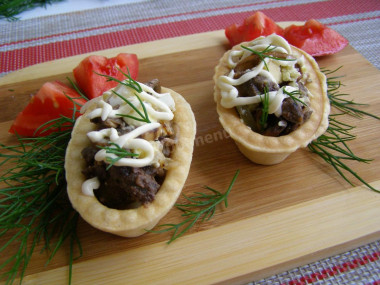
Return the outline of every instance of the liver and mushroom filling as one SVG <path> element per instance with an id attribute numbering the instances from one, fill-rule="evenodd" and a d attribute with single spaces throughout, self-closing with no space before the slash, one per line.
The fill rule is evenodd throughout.
<path id="1" fill-rule="evenodd" d="M 312 112 L 312 111 L 308 106 L 297 101 L 290 97 L 286 97 L 282 102 L 282 109 L 281 116 L 278 117 L 274 114 L 269 114 L 264 128 L 260 121 L 260 119 L 263 113 L 263 104 L 261 103 L 257 106 L 237 106 L 237 110 L 242 118 L 252 129 L 254 131 L 267 136 L 281 136 L 286 135 L 297 129 L 301 125 L 308 120 Z M 239 97 L 246 97 L 258 95 L 268 92 L 279 90 L 282 86 L 286 86 L 289 82 L 282 82 L 279 84 L 273 81 L 268 77 L 259 74 L 251 79 L 236 87 L 239 93 Z M 246 73 L 258 65 L 262 60 L 257 54 L 253 54 L 238 63 L 234 69 L 234 79 L 238 79 Z M 297 80 L 298 89 L 300 98 L 308 96 L 308 90 L 301 81 L 302 75 Z M 273 52 L 266 55 L 280 59 L 287 59 L 292 58 L 291 55 L 278 52 Z M 301 69 L 296 65 L 298 72 L 302 73 Z"/>
<path id="2" fill-rule="evenodd" d="M 119 166 L 113 165 L 107 169 L 107 164 L 103 161 L 96 161 L 94 158 L 99 149 L 98 145 L 92 144 L 82 150 L 82 155 L 86 163 L 86 167 L 82 172 L 87 179 L 97 177 L 100 183 L 100 187 L 94 190 L 95 197 L 104 205 L 110 208 L 122 210 L 122 209 L 135 208 L 153 201 L 165 178 L 166 171 L 164 165 L 151 165 L 143 167 Z M 175 143 L 175 134 L 172 126 L 170 122 L 164 122 L 160 128 L 143 134 L 141 137 L 154 141 L 160 142 L 162 147 L 162 154 L 169 159 Z M 124 120 L 118 118 L 114 119 L 108 119 L 103 121 L 98 117 L 90 120 L 97 125 L 98 130 L 106 128 L 115 128 L 120 136 L 133 130 L 133 127 L 128 125 Z M 147 85 L 153 88 L 156 92 L 160 93 L 160 86 L 158 80 L 151 80 Z"/>

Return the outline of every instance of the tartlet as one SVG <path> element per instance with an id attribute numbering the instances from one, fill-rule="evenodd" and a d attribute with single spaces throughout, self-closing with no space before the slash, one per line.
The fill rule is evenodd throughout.
<path id="1" fill-rule="evenodd" d="M 214 99 L 216 103 L 220 122 L 224 128 L 235 142 L 242 154 L 255 163 L 266 165 L 273 165 L 281 162 L 299 148 L 305 147 L 312 141 L 324 133 L 328 126 L 328 118 L 330 110 L 330 104 L 327 94 L 326 77 L 320 70 L 318 65 L 312 56 L 293 46 L 287 45 L 291 55 L 296 58 L 303 58 L 303 70 L 309 75 L 305 85 L 309 92 L 309 106 L 312 110 L 311 116 L 301 125 L 295 130 L 283 136 L 267 136 L 254 131 L 244 123 L 234 106 L 227 106 L 223 101 L 221 86 L 221 77 L 225 76 L 231 72 L 231 63 L 232 53 L 238 51 L 246 51 L 245 47 L 253 46 L 258 41 L 267 39 L 265 37 L 261 37 L 253 41 L 240 44 L 235 46 L 224 54 L 215 68 L 214 80 L 215 84 L 214 93 Z M 267 38 L 271 37 L 274 42 L 278 41 L 287 43 L 284 39 L 276 35 L 267 36 Z"/>
<path id="2" fill-rule="evenodd" d="M 97 197 L 84 195 L 82 191 L 82 184 L 86 179 L 82 172 L 86 165 L 81 153 L 82 149 L 90 144 L 87 134 L 95 129 L 95 124 L 91 123 L 87 115 L 96 108 L 98 98 L 96 98 L 86 104 L 84 114 L 78 118 L 72 132 L 72 138 L 68 144 L 65 161 L 65 165 L 68 195 L 73 207 L 78 211 L 82 218 L 94 227 L 103 231 L 125 237 L 135 237 L 143 234 L 154 227 L 157 223 L 173 206 L 181 192 L 188 175 L 192 158 L 196 126 L 195 118 L 190 106 L 182 96 L 170 89 L 162 87 L 162 93 L 169 93 L 174 100 L 175 104 L 175 108 L 173 122 L 175 129 L 177 141 L 171 153 L 170 161 L 166 168 L 166 175 L 164 180 L 155 196 L 153 201 L 135 208 L 122 210 L 109 208 L 98 201 Z"/>

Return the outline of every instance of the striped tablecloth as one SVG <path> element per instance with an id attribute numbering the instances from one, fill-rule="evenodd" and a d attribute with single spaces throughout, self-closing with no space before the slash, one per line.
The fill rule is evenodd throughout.
<path id="1" fill-rule="evenodd" d="M 314 18 L 338 31 L 349 40 L 352 46 L 376 67 L 380 69 L 380 0 L 263 0 L 259 1 L 245 0 L 232 1 L 228 0 L 194 0 L 190 1 L 180 0 L 155 0 L 141 2 L 36 18 L 12 22 L 0 21 L 0 76 L 31 65 L 70 56 L 138 43 L 222 29 L 233 22 L 240 23 L 255 10 L 262 10 L 276 21 L 303 21 Z M 251 283 L 256 284 L 380 284 L 380 240 L 348 252 L 334 256 Z"/>

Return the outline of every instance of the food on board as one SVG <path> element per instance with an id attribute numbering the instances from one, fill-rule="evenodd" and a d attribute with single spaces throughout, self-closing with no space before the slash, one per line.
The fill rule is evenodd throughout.
<path id="1" fill-rule="evenodd" d="M 103 231 L 126 237 L 139 236 L 155 226 L 158 221 L 172 208 L 180 193 L 189 173 L 192 157 L 196 126 L 195 119 L 190 106 L 181 95 L 169 89 L 159 86 L 157 80 L 146 84 L 138 83 L 130 78 L 121 84 L 90 101 L 81 110 L 85 113 L 78 118 L 72 133 L 72 138 L 68 146 L 65 161 L 66 178 L 68 185 L 68 195 L 73 206 L 89 224 Z"/>
<path id="2" fill-rule="evenodd" d="M 328 126 L 328 118 L 330 107 L 326 89 L 326 79 L 313 57 L 301 50 L 288 44 L 286 40 L 278 35 L 273 34 L 266 37 L 260 37 L 250 42 L 245 42 L 232 48 L 224 54 L 216 68 L 214 78 L 215 85 L 214 98 L 217 104 L 217 110 L 221 124 L 234 140 L 242 153 L 254 162 L 267 165 L 279 163 L 300 147 L 305 147 L 313 140 L 325 132 Z"/>
<path id="3" fill-rule="evenodd" d="M 338 52 L 348 45 L 348 40 L 346 39 L 336 31 L 326 26 L 314 19 L 310 19 L 303 25 L 290 25 L 284 29 L 274 22 L 275 21 L 260 11 L 257 11 L 245 19 L 243 24 L 241 25 L 232 24 L 225 29 L 225 34 L 231 46 L 234 46 L 240 43 L 253 40 L 260 36 L 267 36 L 274 33 L 283 37 L 292 45 L 297 47 L 303 50 L 312 56 L 321 56 L 333 54 Z"/>
<path id="4" fill-rule="evenodd" d="M 119 80 L 123 80 L 127 78 L 128 73 L 133 79 L 137 79 L 139 64 L 136 54 L 125 53 L 121 53 L 114 57 L 108 58 L 104 56 L 94 55 L 89 56 L 82 60 L 79 64 L 73 71 L 76 82 L 79 87 L 86 95 L 90 100 L 101 95 L 106 91 L 114 87 L 118 84 L 116 81 L 109 80 L 105 77 L 99 76 L 99 74 L 111 76 Z"/>
<path id="5" fill-rule="evenodd" d="M 338 52 L 348 45 L 348 40 L 346 39 L 336 31 L 326 26 L 314 19 L 309 19 L 305 24 L 300 26 L 296 25 L 292 25 L 287 27 L 284 32 L 284 36 L 288 42 L 292 45 L 297 47 L 303 50 L 309 54 L 313 56 L 321 56 L 333 54 Z"/>
<path id="6" fill-rule="evenodd" d="M 73 89 L 61 82 L 46 82 L 37 93 L 33 95 L 29 103 L 25 108 L 16 118 L 8 132 L 25 137 L 36 137 L 49 134 L 57 129 L 52 128 L 46 129 L 51 123 L 44 125 L 47 123 L 62 116 L 71 118 L 74 110 L 74 102 L 77 109 L 85 103 L 85 99 Z M 105 91 L 115 87 L 118 83 L 98 74 L 110 76 L 119 80 L 123 80 L 129 76 L 133 79 L 137 79 L 139 63 L 136 54 L 121 53 L 114 57 L 110 58 L 97 55 L 92 55 L 83 59 L 73 71 L 74 76 L 77 84 L 86 97 L 90 99 L 100 96 Z"/>
<path id="7" fill-rule="evenodd" d="M 81 98 L 79 94 L 73 89 L 58 81 L 54 81 L 52 82 L 45 82 L 36 94 L 32 96 L 27 106 L 18 115 L 10 127 L 9 132 L 15 134 L 26 137 L 34 137 L 47 135 L 58 129 L 50 128 L 45 131 L 43 130 L 49 125 L 44 125 L 50 121 L 58 118 L 64 116 L 71 118 L 73 115 L 75 104 L 81 105 L 85 103 L 85 99 Z M 76 116 L 80 116 L 79 107 Z"/>
<path id="8" fill-rule="evenodd" d="M 258 11 L 253 14 L 245 19 L 242 25 L 233 24 L 229 26 L 225 29 L 225 34 L 231 46 L 234 46 L 239 43 L 252 40 L 260 36 L 267 36 L 275 33 L 279 35 L 283 35 L 283 29 L 278 25 L 270 18 L 263 13 Z"/>

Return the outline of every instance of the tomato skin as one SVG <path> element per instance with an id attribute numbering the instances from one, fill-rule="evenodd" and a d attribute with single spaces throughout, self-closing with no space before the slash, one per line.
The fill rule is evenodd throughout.
<path id="1" fill-rule="evenodd" d="M 292 25 L 284 29 L 284 37 L 290 44 L 295 46 L 305 51 L 313 56 L 321 56 L 333 54 L 343 49 L 348 44 L 348 40 L 341 35 L 337 32 L 314 19 L 310 19 L 302 26 Z"/>
<path id="2" fill-rule="evenodd" d="M 82 106 L 87 101 L 82 98 L 78 99 L 80 96 L 75 90 L 58 81 L 53 82 L 46 82 L 32 98 L 26 107 L 18 115 L 8 131 L 13 134 L 17 134 L 24 137 L 34 137 L 47 135 L 54 131 L 53 128 L 43 132 L 43 128 L 37 131 L 40 126 L 51 120 L 58 118 L 62 115 L 71 118 L 73 114 L 74 103 L 66 96 L 73 98 L 71 99 Z M 76 118 L 80 115 L 79 110 L 81 106 L 77 106 Z"/>
<path id="3" fill-rule="evenodd" d="M 231 46 L 233 46 L 245 41 L 250 41 L 260 36 L 267 36 L 275 33 L 283 37 L 283 29 L 279 26 L 270 18 L 263 13 L 258 11 L 253 14 L 245 19 L 242 25 L 233 24 L 225 29 L 225 34 Z"/>
<path id="4" fill-rule="evenodd" d="M 121 70 L 128 75 L 128 69 L 132 79 L 136 79 L 138 74 L 138 68 L 139 66 L 137 57 L 135 54 L 121 53 L 115 57 L 109 58 L 97 55 L 91 55 L 82 60 L 79 64 L 73 71 L 74 76 L 78 86 L 90 100 L 101 95 L 106 91 L 116 86 L 118 83 L 114 81 L 107 81 L 106 77 L 96 74 L 97 73 L 111 76 L 120 80 L 124 80 L 126 77 L 119 71 Z"/>

